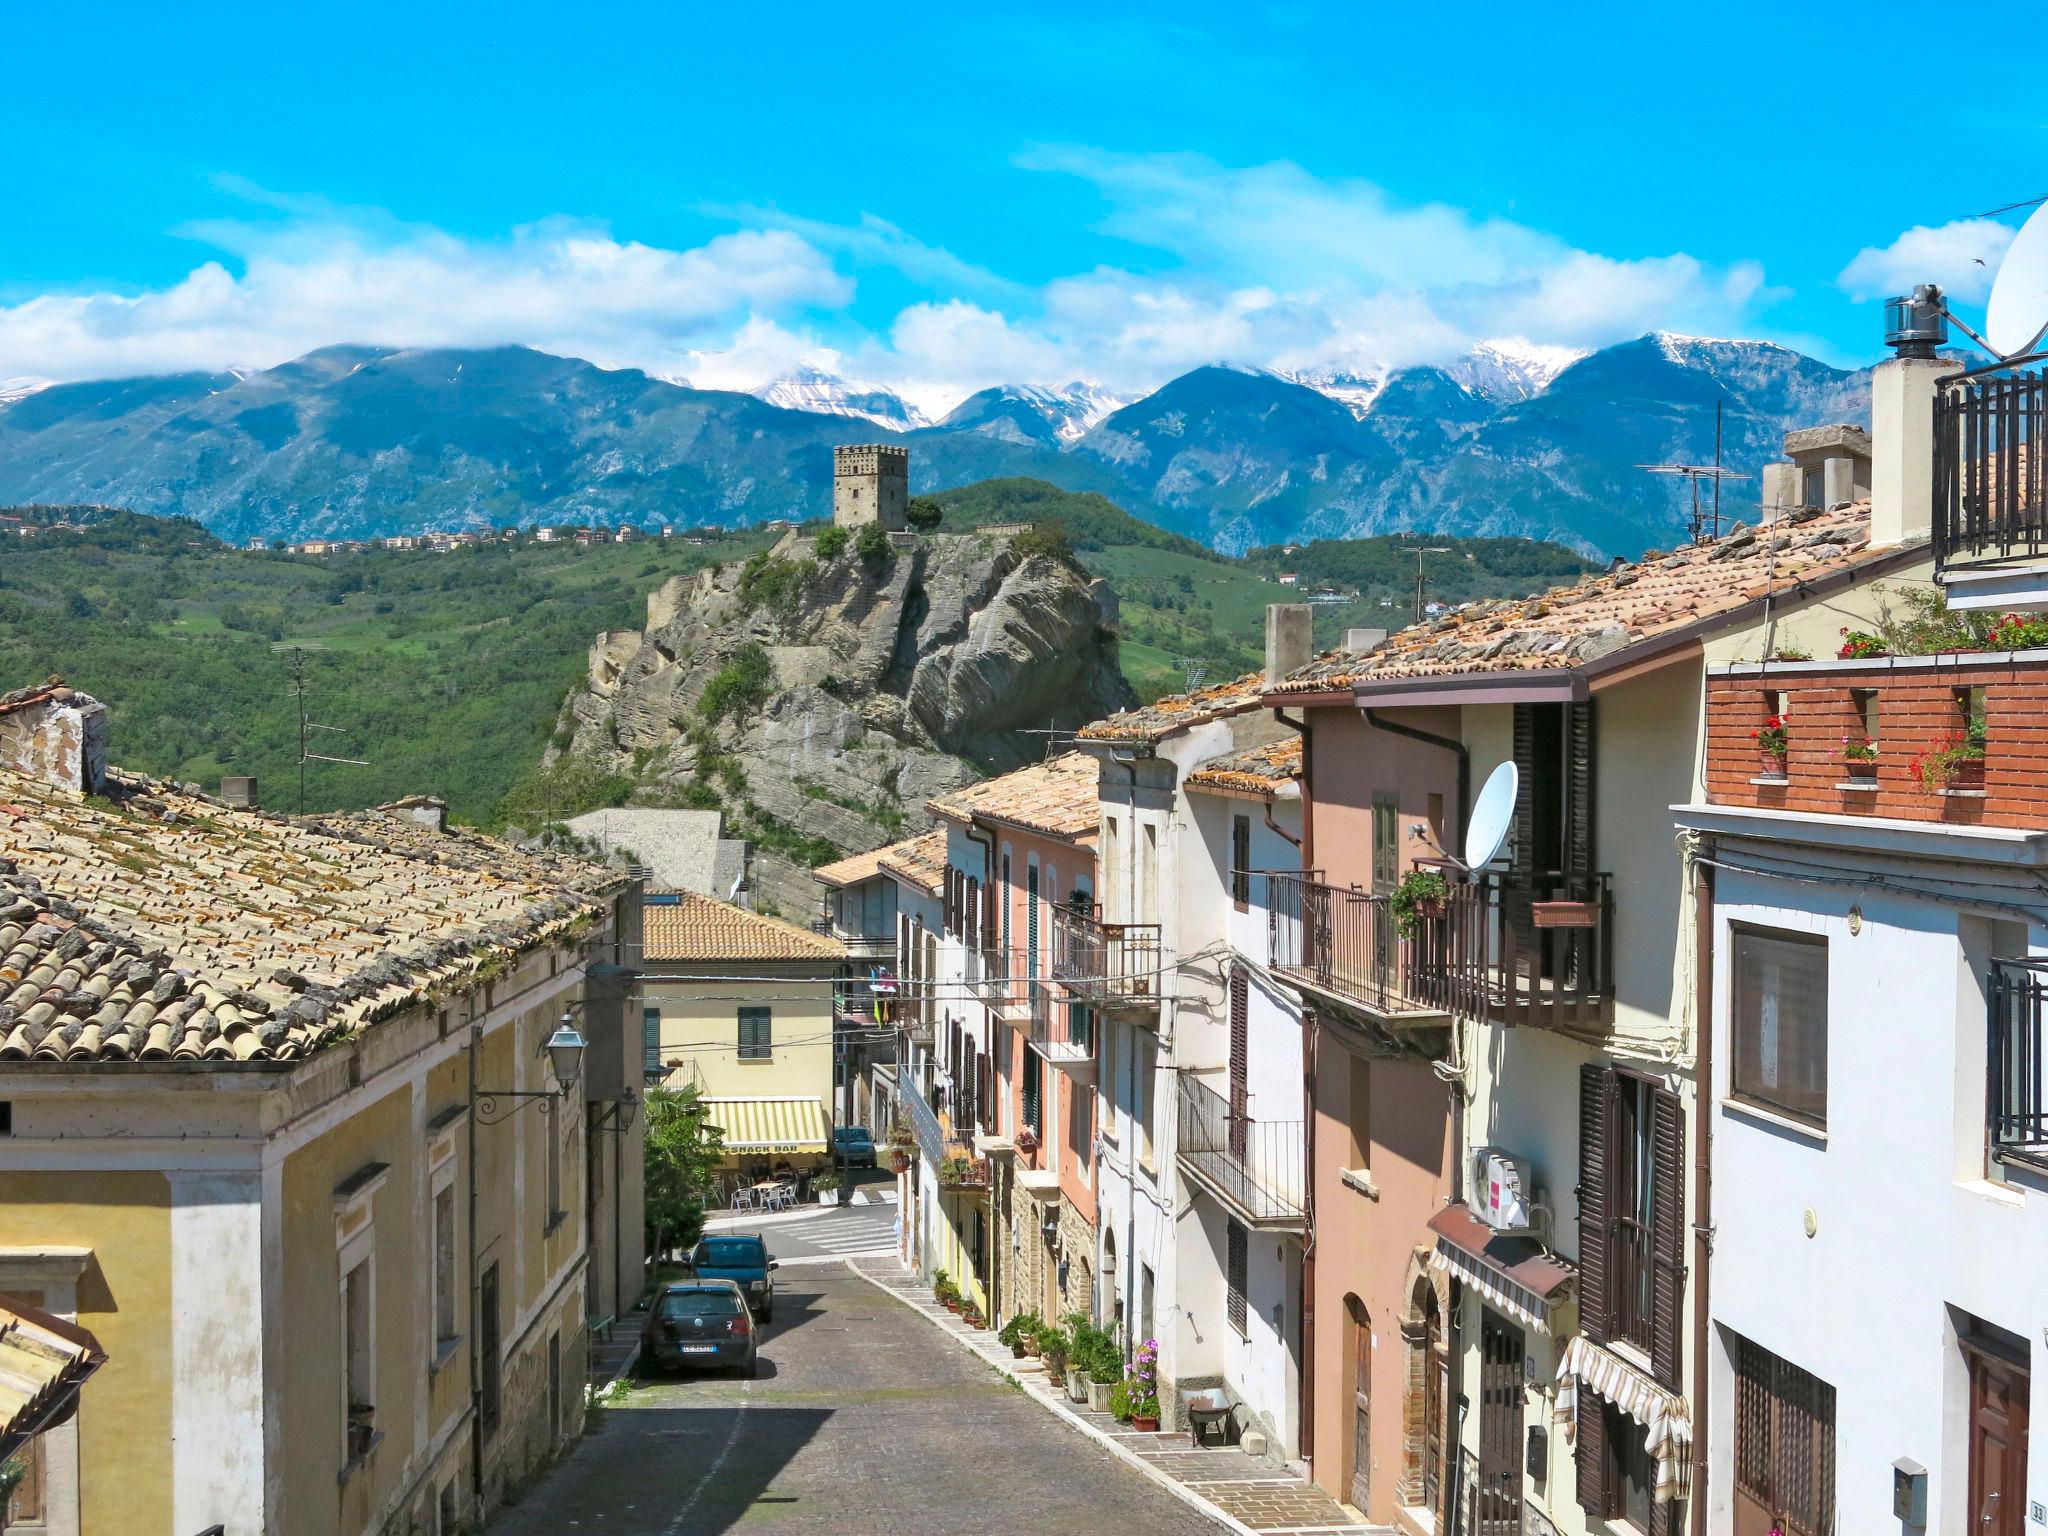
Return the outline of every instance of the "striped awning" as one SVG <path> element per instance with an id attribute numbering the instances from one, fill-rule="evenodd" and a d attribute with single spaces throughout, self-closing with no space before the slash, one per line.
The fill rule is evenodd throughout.
<path id="1" fill-rule="evenodd" d="M 1576 1414 L 1581 1391 L 1590 1391 L 1645 1428 L 1648 1451 L 1655 1464 L 1654 1501 L 1661 1503 L 1689 1496 L 1692 1432 L 1688 1400 L 1657 1383 L 1646 1371 L 1581 1334 L 1571 1339 L 1562 1354 L 1558 1371 L 1558 1419 L 1571 1421 L 1576 1435 Z"/>
<path id="2" fill-rule="evenodd" d="M 81 1384 L 106 1360 L 92 1333 L 11 1298 L 0 1297 L 0 1461 L 34 1435 L 67 1419 L 74 1409 Z"/>
<path id="3" fill-rule="evenodd" d="M 702 1100 L 706 1121 L 722 1128 L 725 1151 L 733 1153 L 825 1153 L 831 1146 L 831 1122 L 821 1099 L 814 1096 L 706 1098 Z"/>
<path id="4" fill-rule="evenodd" d="M 1477 1219 L 1463 1204 L 1453 1204 L 1438 1212 L 1427 1224 L 1438 1240 L 1430 1259 L 1434 1268 L 1454 1275 L 1479 1293 L 1488 1305 L 1545 1336 L 1552 1332 L 1552 1314 L 1567 1285 L 1577 1277 L 1574 1266 L 1546 1252 L 1533 1238 L 1498 1234 Z"/>

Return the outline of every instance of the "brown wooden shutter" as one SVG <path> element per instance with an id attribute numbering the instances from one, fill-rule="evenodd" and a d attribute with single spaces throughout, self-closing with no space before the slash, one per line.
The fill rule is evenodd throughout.
<path id="1" fill-rule="evenodd" d="M 977 1053 L 974 1041 L 970 1038 L 964 1042 L 964 1051 L 958 1084 L 960 1101 L 959 1116 L 959 1129 L 965 1132 L 971 1131 L 976 1122 L 977 1106 L 976 1101 Z"/>
<path id="2" fill-rule="evenodd" d="M 999 923 L 1000 906 L 995 897 L 995 890 L 992 886 L 986 894 L 988 899 L 984 902 L 983 921 L 983 943 L 985 948 L 994 949 L 1000 945 L 1001 939 Z"/>
<path id="3" fill-rule="evenodd" d="M 1591 700 L 1567 704 L 1564 718 L 1567 785 L 1563 847 L 1564 871 L 1571 881 L 1568 899 L 1584 899 L 1579 884 L 1594 871 L 1594 769 L 1595 765 L 1594 704 Z"/>
<path id="4" fill-rule="evenodd" d="M 1513 758 L 1518 769 L 1511 862 L 1512 872 L 1525 883 L 1534 866 L 1535 836 L 1534 794 L 1536 786 L 1535 705 L 1518 703 L 1513 706 Z"/>
<path id="5" fill-rule="evenodd" d="M 1616 1092 L 1612 1070 L 1588 1063 L 1581 1068 L 1579 1209 L 1579 1275 L 1581 1328 L 1588 1337 L 1605 1344 L 1608 1333 L 1608 1288 L 1611 1205 L 1609 1180 L 1612 1174 L 1610 1151 Z"/>
<path id="6" fill-rule="evenodd" d="M 989 1054 L 983 1051 L 979 1063 L 978 1099 L 980 1108 L 980 1123 L 984 1131 L 993 1134 L 996 1128 L 993 1064 Z"/>
<path id="7" fill-rule="evenodd" d="M 949 1053 L 947 1059 L 947 1069 L 957 1077 L 961 1056 L 962 1035 L 960 1023 L 954 1019 L 950 1022 L 949 1041 Z"/>
<path id="8" fill-rule="evenodd" d="M 1685 1130 L 1681 1100 L 1668 1090 L 1656 1089 L 1649 1093 L 1653 1214 L 1652 1249 L 1653 1368 L 1659 1380 L 1674 1391 L 1679 1390 L 1683 1336 L 1683 1307 L 1686 1272 L 1685 1258 L 1684 1179 Z"/>
<path id="9" fill-rule="evenodd" d="M 1588 1514 L 1603 1519 L 1609 1514 L 1608 1462 L 1603 1401 L 1586 1386 L 1575 1387 L 1576 1398 L 1575 1465 L 1578 1503 Z"/>
<path id="10" fill-rule="evenodd" d="M 1232 1156 L 1242 1159 L 1245 1155 L 1248 1120 L 1248 996 L 1247 975 L 1242 967 L 1232 967 L 1229 978 L 1229 1139 Z"/>

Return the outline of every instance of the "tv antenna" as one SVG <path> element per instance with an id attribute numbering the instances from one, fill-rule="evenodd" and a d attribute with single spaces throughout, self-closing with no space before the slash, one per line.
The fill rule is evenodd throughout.
<path id="1" fill-rule="evenodd" d="M 1719 537 L 1721 529 L 1721 483 L 1725 480 L 1745 480 L 1750 476 L 1726 469 L 1722 466 L 1723 402 L 1716 400 L 1714 460 L 1710 465 L 1681 463 L 1661 464 L 1642 464 L 1635 467 L 1650 473 L 1685 478 L 1691 485 L 1690 535 L 1695 544 L 1708 542 Z M 1703 505 L 1701 487 L 1703 483 L 1711 484 L 1711 503 Z"/>
<path id="2" fill-rule="evenodd" d="M 313 732 L 342 733 L 343 728 L 312 721 L 307 714 L 308 693 L 304 665 L 306 654 L 326 652 L 331 648 L 317 642 L 286 642 L 272 645 L 272 651 L 290 653 L 293 659 L 292 696 L 297 702 L 299 738 L 297 816 L 304 817 L 305 810 L 306 764 L 313 761 L 369 767 L 366 761 L 316 753 L 309 750 Z"/>
<path id="3" fill-rule="evenodd" d="M 1422 546 L 1414 549 L 1417 561 L 1416 586 L 1413 618 L 1415 623 L 1420 624 L 1424 615 L 1426 578 L 1423 557 L 1429 554 L 1454 552 L 1451 546 Z"/>
<path id="4" fill-rule="evenodd" d="M 1202 658 L 1188 657 L 1178 657 L 1175 662 L 1184 672 L 1184 690 L 1191 692 L 1200 687 L 1206 675 L 1206 663 Z"/>

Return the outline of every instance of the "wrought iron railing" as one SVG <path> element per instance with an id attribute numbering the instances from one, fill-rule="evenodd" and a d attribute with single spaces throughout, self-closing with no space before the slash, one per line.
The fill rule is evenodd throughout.
<path id="1" fill-rule="evenodd" d="M 1184 1170 L 1238 1208 L 1251 1222 L 1272 1225 L 1292 1224 L 1303 1219 L 1305 1152 L 1305 1128 L 1302 1121 L 1261 1121 L 1191 1074 L 1179 1077 L 1179 1117 L 1176 1128 L 1176 1153 Z"/>
<path id="2" fill-rule="evenodd" d="M 2048 962 L 2024 960 L 1994 960 L 1989 979 L 1989 1068 L 1987 1076 L 1987 1122 L 1991 1151 L 2001 1159 L 2048 1167 Z"/>
<path id="3" fill-rule="evenodd" d="M 1094 1058 L 1094 1030 L 1092 1016 L 1087 1006 L 1075 998 L 1058 994 L 1058 990 L 1043 980 L 1035 979 L 1029 982 L 1029 1040 L 1046 1060 L 1058 1066 L 1073 1067 L 1092 1062 Z"/>
<path id="4" fill-rule="evenodd" d="M 1269 953 L 1274 968 L 1298 974 L 1324 991 L 1353 1000 L 1385 1015 L 1425 1012 L 1433 1005 L 1410 994 L 1402 961 L 1402 941 L 1387 899 L 1354 887 L 1334 887 L 1308 874 L 1275 871 L 1264 876 Z"/>
<path id="5" fill-rule="evenodd" d="M 902 1095 L 902 1101 L 908 1110 L 908 1119 L 920 1153 L 929 1163 L 936 1165 L 946 1153 L 946 1135 L 936 1112 L 921 1093 L 913 1090 Z"/>
<path id="6" fill-rule="evenodd" d="M 1447 869 L 1448 892 L 1440 913 L 1421 912 L 1404 961 L 1404 991 L 1426 1004 L 1469 1017 L 1571 1030 L 1602 1028 L 1612 1019 L 1613 904 L 1610 875 L 1483 871 L 1468 877 Z"/>
<path id="7" fill-rule="evenodd" d="M 2048 556 L 2048 465 L 2043 456 L 2048 439 L 2048 372 L 2001 370 L 1949 379 L 1939 387 L 1934 406 L 1934 469 L 1933 548 L 1939 569 Z"/>
<path id="8" fill-rule="evenodd" d="M 1051 974 L 1076 995 L 1105 1008 L 1138 1006 L 1156 1002 L 1162 988 L 1162 950 L 1159 924 L 1106 924 L 1097 915 L 1063 907 L 1053 909 Z"/>

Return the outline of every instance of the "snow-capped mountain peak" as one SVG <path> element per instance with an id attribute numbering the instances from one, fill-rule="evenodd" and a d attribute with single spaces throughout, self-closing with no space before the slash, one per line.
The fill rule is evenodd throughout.
<path id="1" fill-rule="evenodd" d="M 931 420 L 922 410 L 884 386 L 847 379 L 805 361 L 790 373 L 748 391 L 766 402 L 782 408 L 863 419 L 890 430 L 907 431 L 932 425 Z"/>
<path id="2" fill-rule="evenodd" d="M 0 378 L 0 406 L 10 404 L 49 387 L 57 381 L 38 377 L 18 376 L 9 378 Z"/>
<path id="3" fill-rule="evenodd" d="M 1537 396 L 1565 369 L 1589 354 L 1583 349 L 1536 343 L 1516 336 L 1485 341 L 1474 346 L 1463 358 L 1445 369 L 1449 374 L 1477 394 L 1496 403 L 1511 403 Z"/>

